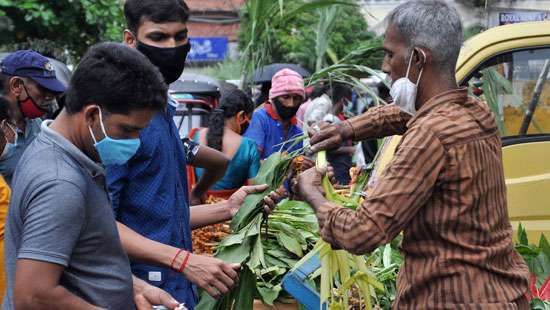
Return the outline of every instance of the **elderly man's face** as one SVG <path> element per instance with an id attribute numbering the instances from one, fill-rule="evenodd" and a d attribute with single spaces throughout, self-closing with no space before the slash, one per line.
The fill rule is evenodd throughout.
<path id="1" fill-rule="evenodd" d="M 386 30 L 383 46 L 385 53 L 384 60 L 382 66 L 382 71 L 389 75 L 392 81 L 393 82 L 400 78 L 405 76 L 410 56 L 410 51 L 406 43 L 406 40 L 392 24 Z"/>

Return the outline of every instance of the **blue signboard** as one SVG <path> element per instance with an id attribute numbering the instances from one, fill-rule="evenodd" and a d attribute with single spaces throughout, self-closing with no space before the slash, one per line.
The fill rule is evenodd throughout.
<path id="1" fill-rule="evenodd" d="M 206 61 L 222 61 L 224 60 L 228 50 L 228 41 L 227 37 L 190 37 L 191 49 L 187 58 L 187 60 L 191 62 Z"/>

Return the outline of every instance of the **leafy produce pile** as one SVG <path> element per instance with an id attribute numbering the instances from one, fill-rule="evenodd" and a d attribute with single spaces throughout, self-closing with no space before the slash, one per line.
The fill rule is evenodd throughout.
<path id="1" fill-rule="evenodd" d="M 290 269 L 298 267 L 313 255 L 320 254 L 322 267 L 309 277 L 309 284 L 321 292 L 321 301 L 327 303 L 327 309 L 390 309 L 395 299 L 397 275 L 403 259 L 398 249 L 401 239 L 400 235 L 390 244 L 382 246 L 365 256 L 356 256 L 341 250 L 332 250 L 329 244 L 319 239 L 317 218 L 307 203 L 289 200 L 281 201 L 267 219 L 262 213 L 263 197 L 280 186 L 291 169 L 301 171 L 302 158 L 276 152 L 262 164 L 257 181 L 271 185 L 265 192 L 248 197 L 241 209 L 231 224 L 217 224 L 193 232 L 194 248 L 196 252 L 212 255 L 218 242 L 218 246 L 215 256 L 225 261 L 241 263 L 243 267 L 239 286 L 221 299 L 216 301 L 203 292 L 197 309 L 252 309 L 254 299 L 260 299 L 264 304 L 271 305 L 275 302 L 286 302 L 289 297 L 281 287 L 282 278 Z M 531 304 L 531 309 L 550 310 L 550 245 L 543 235 L 537 245 L 529 245 L 524 228 L 519 225 L 516 249 L 526 261 L 530 271 L 530 290 L 527 296 Z M 359 206 L 369 177 L 368 171 L 355 169 L 351 170 L 352 186 L 336 192 L 327 178 L 322 181 L 328 200 L 336 202 L 343 206 L 355 209 Z M 322 152 L 317 164 L 322 166 L 326 158 Z"/>
<path id="2" fill-rule="evenodd" d="M 276 208 L 269 217 L 268 222 L 267 234 L 261 235 L 265 261 L 265 265 L 258 266 L 260 269 L 253 270 L 256 276 L 256 288 L 263 303 L 270 305 L 276 300 L 284 302 L 287 296 L 282 289 L 281 284 L 284 276 L 298 261 L 306 253 L 313 249 L 313 247 L 319 238 L 318 233 L 319 229 L 317 220 L 315 215 L 311 208 L 305 202 L 286 200 L 278 204 Z"/>
<path id="3" fill-rule="evenodd" d="M 516 250 L 520 253 L 528 265 L 530 273 L 530 288 L 528 296 L 531 305 L 531 309 L 544 310 L 550 310 L 550 244 L 544 235 L 542 235 L 538 246 L 529 244 L 525 230 L 520 223 L 518 230 Z"/>
<path id="4" fill-rule="evenodd" d="M 386 293 L 386 287 L 378 278 L 373 265 L 384 263 L 384 253 L 381 260 L 376 261 L 377 255 L 365 256 L 353 255 L 343 250 L 332 250 L 331 245 L 320 239 L 313 250 L 304 257 L 294 268 L 298 268 L 314 255 L 319 255 L 321 263 L 321 268 L 310 276 L 312 280 L 320 275 L 320 309 L 325 302 L 328 309 L 347 309 L 351 307 L 362 309 L 373 309 L 373 301 L 377 301 L 376 295 Z M 353 186 L 349 196 L 340 195 L 334 189 L 326 175 L 323 179 L 322 184 L 327 200 L 337 203 L 345 207 L 356 209 L 361 201 L 360 191 L 366 184 L 367 176 L 357 176 L 358 183 Z M 387 269 L 377 270 L 388 274 L 388 278 L 391 278 L 400 264 L 391 265 L 391 246 L 388 246 L 385 254 Z M 317 154 L 317 169 L 327 169 L 326 153 L 324 151 Z"/>
<path id="5" fill-rule="evenodd" d="M 202 292 L 200 302 L 195 309 L 251 309 L 254 298 L 259 297 L 265 302 L 272 298 L 273 293 L 268 296 L 262 296 L 267 290 L 257 289 L 256 270 L 264 270 L 264 274 L 277 273 L 277 269 L 267 270 L 269 257 L 265 255 L 262 240 L 260 234 L 264 220 L 263 207 L 263 198 L 271 192 L 277 189 L 284 181 L 290 168 L 292 156 L 278 152 L 273 154 L 264 161 L 255 180 L 256 184 L 268 184 L 269 188 L 261 193 L 249 195 L 231 222 L 232 234 L 225 238 L 218 246 L 215 256 L 223 261 L 241 264 L 240 280 L 238 286 L 218 300 L 214 300 L 206 292 Z"/>
<path id="6" fill-rule="evenodd" d="M 325 283 L 321 288 L 323 281 L 320 276 L 323 268 L 319 269 L 317 273 L 312 275 L 310 285 L 320 288 L 326 301 L 328 295 L 332 296 L 331 305 L 333 309 L 340 307 L 364 308 L 372 304 L 371 297 L 380 308 L 389 309 L 394 298 L 397 272 L 402 260 L 397 248 L 398 241 L 376 250 L 368 257 L 354 256 L 344 251 L 332 251 L 327 243 L 319 241 L 317 220 L 311 207 L 305 202 L 285 200 L 278 204 L 266 221 L 262 213 L 263 197 L 282 184 L 290 170 L 302 171 L 303 158 L 276 152 L 264 162 L 255 182 L 270 184 L 270 188 L 266 192 L 249 196 L 231 223 L 232 233 L 219 243 L 215 256 L 227 262 L 242 263 L 239 286 L 219 300 L 215 300 L 203 292 L 197 309 L 252 309 L 253 299 L 260 299 L 264 304 L 271 305 L 276 301 L 285 302 L 288 296 L 281 288 L 282 277 L 302 259 L 307 252 L 309 256 L 322 251 L 326 266 L 328 261 L 332 270 L 343 270 L 341 274 L 333 274 L 332 289 L 327 288 L 326 271 L 324 279 Z M 356 171 L 352 173 L 355 184 L 343 191 L 348 195 L 339 195 L 326 178 L 325 186 L 330 186 L 330 199 L 349 207 L 355 207 L 360 203 L 362 190 L 366 185 L 368 174 L 364 171 Z M 209 237 L 217 233 L 216 229 L 210 234 L 203 232 Z M 346 277 L 346 264 L 348 271 Z"/>

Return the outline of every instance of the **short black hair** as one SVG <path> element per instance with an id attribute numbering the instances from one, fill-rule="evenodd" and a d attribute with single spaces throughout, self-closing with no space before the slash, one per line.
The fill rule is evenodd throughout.
<path id="1" fill-rule="evenodd" d="M 7 93 L 8 86 L 7 86 L 10 76 L 2 73 L 0 73 L 0 95 L 6 95 Z"/>
<path id="2" fill-rule="evenodd" d="M 0 122 L 4 120 L 8 120 L 10 119 L 9 110 L 9 102 L 5 97 L 0 95 Z"/>
<path id="3" fill-rule="evenodd" d="M 83 57 L 74 72 L 65 95 L 65 108 L 70 115 L 82 110 L 86 105 L 97 104 L 109 112 L 120 114 L 127 114 L 133 110 L 146 109 L 163 110 L 167 105 L 167 87 L 160 72 L 143 54 L 136 50 L 119 43 L 106 42 L 97 44 L 91 47 Z"/>
<path id="4" fill-rule="evenodd" d="M 336 82 L 331 84 L 332 103 L 337 103 L 341 101 L 341 100 L 345 98 L 347 99 L 351 99 L 352 95 L 352 90 L 350 86 L 344 83 L 338 82 Z"/>
<path id="5" fill-rule="evenodd" d="M 128 29 L 137 35 L 138 29 L 142 22 L 146 20 L 149 20 L 155 23 L 178 22 L 186 23 L 189 18 L 189 8 L 183 0 L 126 0 L 124 4 L 124 13 Z"/>

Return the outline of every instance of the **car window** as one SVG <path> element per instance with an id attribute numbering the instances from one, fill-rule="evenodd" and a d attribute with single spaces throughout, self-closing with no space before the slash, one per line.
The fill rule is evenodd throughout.
<path id="1" fill-rule="evenodd" d="M 502 137 L 544 134 L 550 134 L 550 48 L 534 48 L 532 49 L 514 51 L 499 55 L 485 62 L 472 76 L 468 81 L 470 93 L 479 97 L 487 103 L 496 116 L 497 124 Z"/>

